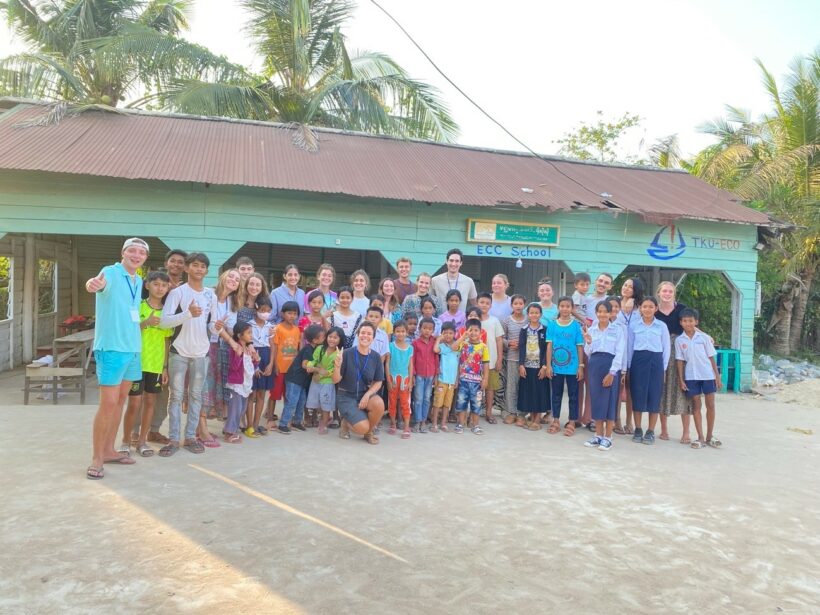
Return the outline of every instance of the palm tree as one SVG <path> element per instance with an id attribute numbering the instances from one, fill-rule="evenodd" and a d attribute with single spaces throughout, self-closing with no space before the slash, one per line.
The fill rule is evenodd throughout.
<path id="1" fill-rule="evenodd" d="M 192 0 L 61 0 L 5 0 L 0 3 L 0 11 L 28 46 L 29 51 L 0 60 L 0 94 L 86 105 L 118 106 L 147 89 L 156 95 L 163 84 L 195 76 L 199 78 L 217 75 L 226 80 L 244 79 L 246 75 L 242 69 L 198 46 L 179 38 L 180 32 L 187 27 L 187 16 Z"/>
<path id="2" fill-rule="evenodd" d="M 660 138 L 649 148 L 648 153 L 652 164 L 659 167 L 669 169 L 686 167 L 687 162 L 683 159 L 677 134 L 673 134 L 668 136 Z"/>
<path id="3" fill-rule="evenodd" d="M 811 56 L 794 60 L 782 91 L 769 71 L 757 60 L 774 110 L 754 122 L 747 112 L 728 106 L 728 116 L 706 124 L 702 130 L 717 137 L 718 142 L 699 154 L 693 165 L 693 172 L 714 184 L 732 190 L 747 200 L 759 203 L 774 216 L 795 226 L 795 231 L 785 235 L 776 243 L 781 257 L 779 265 L 786 276 L 776 298 L 776 308 L 767 328 L 772 335 L 771 347 L 774 352 L 786 355 L 800 348 L 806 310 L 820 255 L 820 57 L 820 51 Z"/>
<path id="4" fill-rule="evenodd" d="M 457 134 L 457 126 L 434 88 L 408 76 L 405 70 L 386 54 L 375 52 L 350 53 L 341 29 L 345 21 L 351 17 L 354 6 L 350 0 L 242 0 L 241 5 L 250 15 L 247 31 L 263 61 L 263 75 L 244 81 L 247 92 L 240 92 L 235 85 L 227 89 L 218 84 L 206 84 L 199 80 L 179 82 L 172 101 L 165 100 L 161 103 L 182 112 L 199 114 L 216 111 L 219 115 L 234 115 L 225 105 L 239 106 L 239 101 L 249 92 L 268 103 L 267 110 L 249 117 L 294 124 L 297 128 L 296 141 L 309 149 L 316 149 L 316 136 L 306 127 L 310 125 L 444 141 L 452 141 Z M 202 96 L 189 97 L 187 92 L 196 92 L 210 87 L 216 107 L 201 107 Z"/>

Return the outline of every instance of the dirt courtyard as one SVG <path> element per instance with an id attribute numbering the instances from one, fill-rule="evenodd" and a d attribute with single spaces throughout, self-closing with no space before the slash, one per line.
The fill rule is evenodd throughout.
<path id="1" fill-rule="evenodd" d="M 153 456 L 127 468 L 108 464 L 104 481 L 86 481 L 94 405 L 71 405 L 73 399 L 22 406 L 17 379 L 0 380 L 0 483 L 2 487 L 0 613 L 302 613 L 307 614 L 502 613 L 804 613 L 820 611 L 820 411 L 817 392 L 794 404 L 756 399 L 743 395 L 719 395 L 717 432 L 725 447 L 695 451 L 678 443 L 680 422 L 672 420 L 672 440 L 648 447 L 617 435 L 613 449 L 606 453 L 585 448 L 586 430 L 570 438 L 501 425 L 486 427 L 485 435 L 419 434 L 406 441 L 383 434 L 379 447 L 309 432 L 270 436 L 194 455 L 182 450 L 169 460 Z"/>

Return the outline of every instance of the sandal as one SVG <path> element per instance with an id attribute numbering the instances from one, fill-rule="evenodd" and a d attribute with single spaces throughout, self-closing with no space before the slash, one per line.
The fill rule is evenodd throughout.
<path id="1" fill-rule="evenodd" d="M 627 433 L 626 432 L 620 423 L 617 423 L 615 427 L 613 429 L 613 433 L 620 435 L 624 435 Z"/>
<path id="2" fill-rule="evenodd" d="M 530 422 L 530 423 L 526 425 L 526 429 L 533 431 L 537 431 L 541 430 L 541 426 L 540 422 L 534 420 Z"/>
<path id="3" fill-rule="evenodd" d="M 125 456 L 118 457 L 111 459 L 105 459 L 104 462 L 106 464 L 114 464 L 127 465 L 131 465 L 137 462 L 128 455 L 123 455 Z"/>
<path id="4" fill-rule="evenodd" d="M 437 425 L 433 424 L 429 429 L 429 432 L 434 433 L 438 433 L 439 429 L 438 429 Z"/>
<path id="5" fill-rule="evenodd" d="M 242 439 L 240 435 L 236 434 L 226 434 L 225 441 L 228 443 L 241 443 Z"/>
<path id="6" fill-rule="evenodd" d="M 169 438 L 158 432 L 149 432 L 147 437 L 147 441 L 165 445 L 169 444 L 170 442 Z"/>
<path id="7" fill-rule="evenodd" d="M 192 441 L 188 441 L 183 445 L 185 449 L 192 453 L 196 454 L 200 454 L 204 452 L 204 447 L 202 443 L 196 440 Z"/>
<path id="8" fill-rule="evenodd" d="M 174 443 L 169 443 L 161 448 L 159 452 L 159 456 L 164 457 L 169 457 L 175 454 L 179 450 L 179 445 Z"/>
<path id="9" fill-rule="evenodd" d="M 449 430 L 446 424 L 442 423 L 439 428 L 441 432 L 448 432 Z"/>
<path id="10" fill-rule="evenodd" d="M 688 445 L 692 442 L 690 438 L 684 438 L 682 437 L 680 441 L 680 443 L 684 445 Z"/>
<path id="11" fill-rule="evenodd" d="M 485 416 L 486 421 L 490 424 L 496 424 L 497 422 L 496 418 L 492 415 L 488 415 L 490 416 Z"/>
<path id="12" fill-rule="evenodd" d="M 338 429 L 340 428 L 340 424 L 338 420 L 335 419 L 331 421 L 331 422 L 328 426 L 329 429 Z"/>
<path id="13" fill-rule="evenodd" d="M 625 435 L 633 435 L 634 433 L 634 427 L 630 426 L 627 426 L 623 428 L 623 430 Z"/>
<path id="14" fill-rule="evenodd" d="M 699 440 L 695 440 L 697 441 L 693 441 L 690 445 L 691 448 L 696 449 L 701 449 L 705 447 L 705 443 Z"/>
<path id="15" fill-rule="evenodd" d="M 379 439 L 373 432 L 369 432 L 364 435 L 364 440 L 368 443 L 372 445 L 376 445 L 379 443 Z"/>
<path id="16" fill-rule="evenodd" d="M 507 425 L 513 424 L 516 420 L 516 417 L 513 415 L 509 415 L 505 417 L 504 417 L 502 422 Z"/>
<path id="17" fill-rule="evenodd" d="M 709 446 L 714 448 L 718 448 L 722 446 L 722 442 L 715 437 L 713 436 L 705 443 Z"/>
<path id="18" fill-rule="evenodd" d="M 525 419 L 524 418 L 519 416 L 515 420 L 515 425 L 523 428 L 527 427 L 527 423 Z"/>
<path id="19" fill-rule="evenodd" d="M 560 430 L 560 424 L 558 420 L 557 419 L 552 422 L 547 430 L 548 434 L 557 434 Z"/>
<path id="20" fill-rule="evenodd" d="M 213 438 L 206 440 L 202 440 L 201 443 L 204 447 L 211 448 L 217 448 L 221 446 L 217 440 L 215 439 L 217 438 Z"/>
<path id="21" fill-rule="evenodd" d="M 137 449 L 137 453 L 142 457 L 149 457 L 154 455 L 155 451 L 149 446 L 145 443 L 138 445 Z"/>
<path id="22" fill-rule="evenodd" d="M 408 439 L 411 437 L 411 433 L 409 428 L 405 428 L 402 433 L 401 436 L 402 439 Z"/>
<path id="23" fill-rule="evenodd" d="M 659 439 L 666 441 L 670 440 L 669 439 L 669 435 L 668 434 L 664 434 L 662 433 L 659 437 Z"/>
<path id="24" fill-rule="evenodd" d="M 347 425 L 345 421 L 344 424 L 341 425 L 339 433 L 339 438 L 344 439 L 350 439 L 349 425 Z"/>
<path id="25" fill-rule="evenodd" d="M 563 436 L 570 437 L 574 435 L 576 428 L 575 422 L 569 421 L 564 425 Z"/>
<path id="26" fill-rule="evenodd" d="M 90 466 L 87 469 L 87 479 L 92 480 L 99 480 L 104 478 L 104 470 L 102 467 Z"/>
<path id="27" fill-rule="evenodd" d="M 397 431 L 397 429 L 395 425 L 390 425 L 388 429 L 388 434 L 391 435 L 395 435 Z"/>

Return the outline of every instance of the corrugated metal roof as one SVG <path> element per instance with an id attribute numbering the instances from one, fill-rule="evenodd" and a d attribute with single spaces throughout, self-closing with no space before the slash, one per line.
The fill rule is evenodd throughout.
<path id="1" fill-rule="evenodd" d="M 319 152 L 311 153 L 293 146 L 291 128 L 278 124 L 136 112 L 115 113 L 91 112 L 69 115 L 54 125 L 21 127 L 20 123 L 44 114 L 43 106 L 21 105 L 0 115 L 0 169 L 54 172 L 133 179 L 194 182 L 349 195 L 363 197 L 478 206 L 509 204 L 565 211 L 580 205 L 598 209 L 611 209 L 605 202 L 654 222 L 663 223 L 683 217 L 766 225 L 769 217 L 742 205 L 735 196 L 686 173 L 640 167 L 592 164 L 556 158 L 546 160 L 523 154 L 317 129 Z"/>

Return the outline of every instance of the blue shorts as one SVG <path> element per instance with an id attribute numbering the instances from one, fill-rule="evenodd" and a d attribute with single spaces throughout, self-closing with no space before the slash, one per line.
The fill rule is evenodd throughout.
<path id="1" fill-rule="evenodd" d="M 717 389 L 715 380 L 684 380 L 688 389 L 686 393 L 687 398 L 691 398 L 699 396 L 702 394 L 705 395 L 716 393 Z"/>
<path id="2" fill-rule="evenodd" d="M 124 381 L 136 382 L 142 380 L 142 370 L 140 352 L 133 353 L 114 351 L 94 350 L 97 378 L 100 386 L 118 386 Z"/>
<path id="3" fill-rule="evenodd" d="M 457 393 L 456 412 L 462 412 L 470 410 L 476 415 L 480 414 L 483 396 L 480 382 L 474 382 L 460 379 Z"/>

